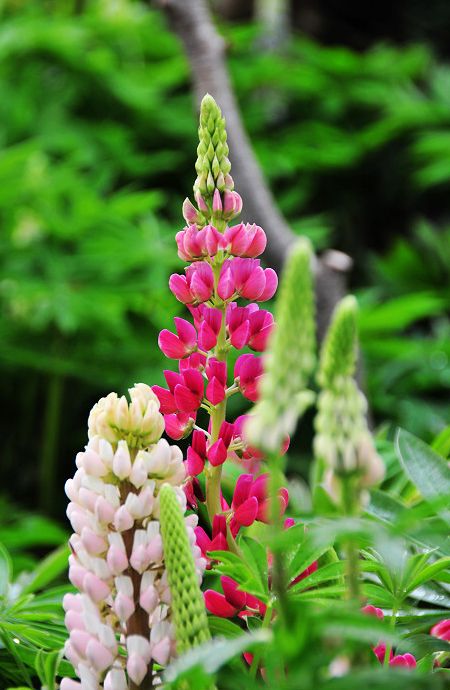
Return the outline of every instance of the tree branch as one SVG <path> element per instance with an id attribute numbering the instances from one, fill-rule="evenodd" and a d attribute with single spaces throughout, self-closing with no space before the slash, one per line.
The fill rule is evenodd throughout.
<path id="1" fill-rule="evenodd" d="M 164 10 L 173 30 L 183 43 L 191 68 L 194 89 L 198 106 L 205 93 L 210 93 L 220 106 L 226 120 L 232 172 L 236 187 L 245 202 L 241 220 L 255 222 L 263 227 L 267 235 L 268 243 L 265 259 L 277 269 L 282 266 L 288 252 L 296 237 L 279 211 L 259 166 L 242 123 L 237 103 L 231 85 L 225 61 L 225 42 L 215 29 L 206 0 L 157 0 L 156 4 Z M 335 305 L 346 292 L 346 275 L 352 264 L 350 257 L 334 250 L 325 253 L 321 258 L 316 258 L 315 272 L 319 338 L 322 336 Z"/>

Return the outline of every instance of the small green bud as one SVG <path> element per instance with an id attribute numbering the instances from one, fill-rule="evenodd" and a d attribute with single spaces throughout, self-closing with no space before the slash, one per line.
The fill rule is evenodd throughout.
<path id="1" fill-rule="evenodd" d="M 163 544 L 165 565 L 171 594 L 171 605 L 174 624 L 177 653 L 181 654 L 194 647 L 210 639 L 210 634 L 203 596 L 200 588 L 194 560 L 185 525 L 183 515 L 176 494 L 171 485 L 164 483 L 159 492 L 161 533 Z"/>
<path id="2" fill-rule="evenodd" d="M 224 118 L 218 105 L 211 95 L 206 94 L 202 100 L 200 112 L 199 139 L 199 144 L 197 148 L 197 160 L 195 165 L 197 176 L 194 186 L 194 193 L 202 195 L 205 200 L 211 199 L 216 188 L 219 192 L 232 191 L 234 187 L 232 178 L 229 174 L 231 166 L 228 156 L 229 152 Z"/>

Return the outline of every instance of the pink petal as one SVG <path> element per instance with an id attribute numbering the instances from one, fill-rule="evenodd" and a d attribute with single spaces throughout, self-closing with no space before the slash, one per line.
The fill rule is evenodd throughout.
<path id="1" fill-rule="evenodd" d="M 237 349 L 241 349 L 247 345 L 249 337 L 250 326 L 248 320 L 246 320 L 232 333 L 230 337 L 230 341 L 233 347 Z"/>
<path id="2" fill-rule="evenodd" d="M 224 400 L 226 395 L 224 386 L 219 381 L 216 377 L 212 377 L 207 386 L 206 391 L 206 396 L 209 401 L 214 405 L 218 404 Z"/>
<path id="3" fill-rule="evenodd" d="M 273 269 L 268 268 L 264 270 L 265 280 L 265 288 L 259 296 L 257 301 L 265 301 L 271 299 L 275 293 L 277 289 L 278 285 L 278 279 L 277 275 Z"/>
<path id="4" fill-rule="evenodd" d="M 170 391 L 167 390 L 167 388 L 163 388 L 160 386 L 152 386 L 152 390 L 157 397 L 159 401 L 159 409 L 162 414 L 169 414 L 172 412 L 176 412 L 177 407 L 175 403 L 175 399 Z"/>
<path id="5" fill-rule="evenodd" d="M 220 330 L 222 323 L 222 314 L 221 310 L 204 306 L 203 317 L 204 319 L 209 325 L 216 334 L 218 334 Z"/>
<path id="6" fill-rule="evenodd" d="M 204 380 L 202 374 L 198 370 L 194 369 L 188 369 L 183 372 L 183 381 L 186 386 L 201 399 L 203 397 L 204 387 Z"/>
<path id="7" fill-rule="evenodd" d="M 165 415 L 164 414 L 165 430 L 168 436 L 174 440 L 179 440 L 189 434 L 192 429 L 195 419 L 188 413 L 178 413 Z"/>
<path id="8" fill-rule="evenodd" d="M 158 339 L 158 345 L 159 347 L 166 357 L 174 359 L 180 359 L 188 355 L 190 351 L 180 339 L 180 338 L 168 330 L 166 328 L 160 332 Z"/>
<path id="9" fill-rule="evenodd" d="M 182 208 L 182 213 L 184 218 L 188 224 L 195 223 L 197 219 L 198 211 L 189 199 L 190 198 L 186 198 L 183 203 Z"/>
<path id="10" fill-rule="evenodd" d="M 174 320 L 176 327 L 177 333 L 180 340 L 185 344 L 186 348 L 192 351 L 196 348 L 197 342 L 197 336 L 196 331 L 194 327 L 191 323 L 186 320 L 179 317 L 175 317 Z"/>
<path id="11" fill-rule="evenodd" d="M 185 304 L 191 304 L 194 300 L 193 296 L 187 284 L 186 277 L 178 274 L 172 274 L 169 279 L 169 287 L 172 292 L 177 299 L 181 302 Z"/>
<path id="12" fill-rule="evenodd" d="M 204 459 L 190 446 L 187 451 L 187 459 L 186 461 L 188 474 L 191 476 L 196 476 L 202 472 L 204 468 Z"/>
<path id="13" fill-rule="evenodd" d="M 262 294 L 265 289 L 266 283 L 264 272 L 262 268 L 258 265 L 252 272 L 248 279 L 239 291 L 242 297 L 252 300 L 260 299 L 260 295 Z"/>
<path id="14" fill-rule="evenodd" d="M 235 291 L 235 286 L 231 269 L 230 264 L 225 261 L 223 266 L 221 272 L 218 283 L 217 289 L 217 293 L 221 299 L 225 301 L 231 298 Z"/>
<path id="15" fill-rule="evenodd" d="M 449 641 L 450 641 L 450 619 L 444 619 L 431 628 L 430 634 L 433 636 Z"/>
<path id="16" fill-rule="evenodd" d="M 236 615 L 237 609 L 226 600 L 225 596 L 213 590 L 206 590 L 204 593 L 205 604 L 208 611 L 214 615 L 221 617 L 230 618 Z"/>
<path id="17" fill-rule="evenodd" d="M 199 340 L 199 347 L 206 352 L 212 349 L 216 346 L 217 342 L 217 335 L 206 321 L 203 321 L 200 326 L 199 335 L 198 342 Z"/>
<path id="18" fill-rule="evenodd" d="M 210 548 L 210 551 L 215 551 L 222 550 L 226 551 L 228 550 L 228 546 L 226 538 L 224 534 L 220 533 L 212 540 Z"/>
<path id="19" fill-rule="evenodd" d="M 190 389 L 185 386 L 178 384 L 175 388 L 174 395 L 176 404 L 179 411 L 182 412 L 189 413 L 195 411 L 199 408 L 201 401 L 196 394 L 193 393 Z"/>
<path id="20" fill-rule="evenodd" d="M 250 348 L 257 352 L 262 352 L 266 349 L 268 341 L 273 329 L 273 325 L 269 325 L 261 330 L 260 332 L 250 337 L 248 344 Z"/>
<path id="21" fill-rule="evenodd" d="M 256 257 L 263 253 L 266 247 L 267 243 L 267 239 L 266 235 L 264 231 L 260 226 L 256 226 L 255 234 L 251 242 L 246 251 L 246 256 L 252 257 Z"/>
<path id="22" fill-rule="evenodd" d="M 241 609 L 245 606 L 247 597 L 246 593 L 238 589 L 238 583 L 231 578 L 227 576 L 221 576 L 221 584 L 227 601 L 237 609 Z"/>
<path id="23" fill-rule="evenodd" d="M 227 367 L 226 362 L 220 361 L 213 357 L 210 357 L 206 369 L 206 374 L 208 379 L 210 380 L 215 376 L 223 386 L 226 386 L 227 378 Z"/>
<path id="24" fill-rule="evenodd" d="M 194 530 L 196 539 L 196 543 L 204 556 L 207 552 L 215 549 L 211 549 L 211 540 L 206 533 L 204 529 L 200 527 L 196 527 Z"/>
<path id="25" fill-rule="evenodd" d="M 221 425 L 219 432 L 219 438 L 221 438 L 227 448 L 230 444 L 234 434 L 234 424 L 224 421 Z"/>
<path id="26" fill-rule="evenodd" d="M 216 466 L 220 465 L 224 463 L 227 457 L 227 448 L 224 443 L 222 439 L 218 439 L 208 450 L 208 458 L 211 465 Z"/>
<path id="27" fill-rule="evenodd" d="M 243 526 L 247 526 L 251 525 L 255 521 L 258 510 L 258 500 L 254 497 L 250 497 L 240 505 L 234 513 L 234 518 L 238 524 Z"/>
<path id="28" fill-rule="evenodd" d="M 249 496 L 251 487 L 253 482 L 253 478 L 251 474 L 241 474 L 236 483 L 233 496 L 232 507 L 235 508 L 242 504 Z"/>

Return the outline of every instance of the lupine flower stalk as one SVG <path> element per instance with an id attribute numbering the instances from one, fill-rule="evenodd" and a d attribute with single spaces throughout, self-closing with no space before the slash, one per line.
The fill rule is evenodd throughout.
<path id="1" fill-rule="evenodd" d="M 264 358 L 264 366 L 265 374 L 260 387 L 260 399 L 253 409 L 244 430 L 245 436 L 252 445 L 277 453 L 280 449 L 285 437 L 293 432 L 298 418 L 304 409 L 314 398 L 312 392 L 307 390 L 308 382 L 315 368 L 316 358 L 314 294 L 311 269 L 312 251 L 309 241 L 304 237 L 293 247 L 284 271 L 275 310 L 277 326 L 270 340 L 269 346 Z"/>
<path id="2" fill-rule="evenodd" d="M 381 481 L 384 475 L 384 464 L 375 449 L 366 419 L 367 402 L 353 378 L 357 357 L 357 304 L 354 296 L 348 296 L 338 304 L 322 348 L 318 377 L 318 381 L 322 388 L 318 398 L 318 410 L 315 422 L 316 432 L 314 447 L 317 462 L 324 465 L 324 484 L 344 514 L 351 516 L 360 512 L 364 495 L 364 489 L 375 485 Z M 350 539 L 347 544 L 347 580 L 349 597 L 357 600 L 359 596 L 359 571 L 358 554 L 355 546 Z"/>
<path id="3" fill-rule="evenodd" d="M 261 227 L 251 224 L 229 225 L 230 221 L 241 212 L 242 200 L 234 189 L 224 120 L 217 103 L 207 94 L 201 104 L 198 153 L 194 190 L 195 206 L 188 198 L 183 205 L 183 214 L 188 225 L 176 235 L 179 258 L 189 263 L 184 274 L 173 274 L 168 281 L 174 296 L 188 308 L 194 323 L 182 318 L 175 318 L 175 333 L 165 328 L 159 335 L 159 347 L 168 358 L 178 360 L 178 372 L 168 370 L 164 372 L 168 388 L 157 386 L 152 387 L 160 401 L 167 434 L 176 440 L 193 435 L 186 462 L 189 479 L 186 489 L 190 505 L 194 507 L 202 497 L 197 478 L 203 471 L 206 478 L 206 505 L 213 530 L 216 517 L 224 516 L 226 542 L 234 549 L 234 539 L 239 528 L 259 518 L 256 498 L 249 496 L 239 507 L 235 501 L 228 507 L 221 495 L 222 464 L 228 459 L 244 463 L 249 469 L 256 470 L 263 455 L 244 440 L 242 431 L 245 420 L 241 419 L 232 424 L 226 420 L 227 399 L 238 392 L 254 403 L 258 398 L 263 372 L 262 359 L 255 355 L 264 351 L 274 325 L 272 315 L 257 304 L 272 298 L 277 288 L 277 275 L 272 269 L 261 267 L 258 257 L 266 247 L 266 236 Z M 241 354 L 237 359 L 231 379 L 228 369 L 228 354 L 231 348 L 253 350 Z M 199 409 L 206 410 L 210 418 L 208 428 L 203 430 L 196 424 Z M 246 300 L 251 303 L 243 305 L 237 300 Z"/>
<path id="4" fill-rule="evenodd" d="M 357 305 L 354 296 L 348 296 L 341 301 L 336 308 L 328 333 L 322 348 L 318 380 L 322 390 L 318 399 L 318 413 L 315 420 L 316 434 L 314 442 L 316 457 L 325 463 L 327 484 L 332 494 L 338 499 L 339 483 L 338 478 L 350 480 L 356 483 L 358 493 L 364 488 L 373 486 L 380 482 L 384 475 L 384 463 L 376 452 L 366 419 L 367 402 L 353 377 L 356 368 L 357 352 L 357 329 L 356 325 Z"/>
<path id="5" fill-rule="evenodd" d="M 89 441 L 84 451 L 77 455 L 75 476 L 66 483 L 66 492 L 70 500 L 67 513 L 75 533 L 70 537 L 69 578 L 80 593 L 64 596 L 65 622 L 70 634 L 64 651 L 74 667 L 81 682 L 65 678 L 61 685 L 62 690 L 127 690 L 151 688 L 153 683 L 152 666 L 156 664 L 164 666 L 175 653 L 170 591 L 164 559 L 159 518 L 161 485 L 170 486 L 180 514 L 186 510 L 186 498 L 181 485 L 186 477 L 181 450 L 160 438 L 164 427 L 158 399 L 149 386 L 137 383 L 130 391 L 131 402 L 112 393 L 95 405 L 89 417 Z M 185 528 L 197 579 L 201 579 L 206 562 L 195 543 L 196 515 L 184 518 Z"/>

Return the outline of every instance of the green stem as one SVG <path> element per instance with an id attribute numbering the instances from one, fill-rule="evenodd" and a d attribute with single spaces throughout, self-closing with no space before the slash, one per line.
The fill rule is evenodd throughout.
<path id="1" fill-rule="evenodd" d="M 206 474 L 206 504 L 211 525 L 215 515 L 222 512 L 220 494 L 222 470 L 222 465 L 216 467 L 210 466 Z M 227 400 L 226 396 L 224 400 L 213 408 L 210 414 L 211 420 L 211 445 L 218 440 L 220 428 L 226 417 L 226 410 Z M 227 362 L 226 333 L 226 306 L 222 306 L 222 318 L 221 327 L 218 336 L 217 344 L 214 350 L 214 356 L 220 361 Z M 216 293 L 221 269 L 221 264 L 219 263 L 213 266 L 215 290 Z"/>
<path id="2" fill-rule="evenodd" d="M 259 650 L 255 652 L 251 665 L 250 670 L 250 676 L 254 678 L 256 676 L 260 661 L 261 660 L 262 652 Z M 261 628 L 266 630 L 270 625 L 272 618 L 272 612 L 273 606 L 272 604 L 268 604 L 263 620 Z"/>
<path id="3" fill-rule="evenodd" d="M 287 575 L 282 553 L 278 545 L 278 538 L 283 529 L 283 522 L 280 509 L 279 492 L 281 487 L 280 464 L 280 457 L 279 453 L 270 453 L 267 457 L 269 469 L 270 525 L 271 536 L 270 543 L 273 558 L 272 565 L 272 588 L 276 596 L 278 612 L 283 622 L 286 626 L 289 618 L 289 608 L 287 598 Z"/>
<path id="4" fill-rule="evenodd" d="M 388 642 L 389 643 L 386 643 L 385 655 L 383 663 L 383 665 L 389 667 L 390 657 L 390 656 L 392 649 L 392 643 Z M 392 631 L 395 629 L 396 621 L 396 617 L 397 611 L 394 607 L 392 611 L 392 616 L 390 622 L 390 627 Z"/>
<path id="5" fill-rule="evenodd" d="M 357 601 L 361 599 L 360 590 L 360 580 L 359 557 L 358 549 L 353 538 L 351 538 L 345 543 L 346 564 L 347 597 L 351 600 Z M 341 477 L 342 499 L 342 505 L 344 514 L 350 517 L 354 516 L 357 511 L 354 486 L 351 477 Z"/>

